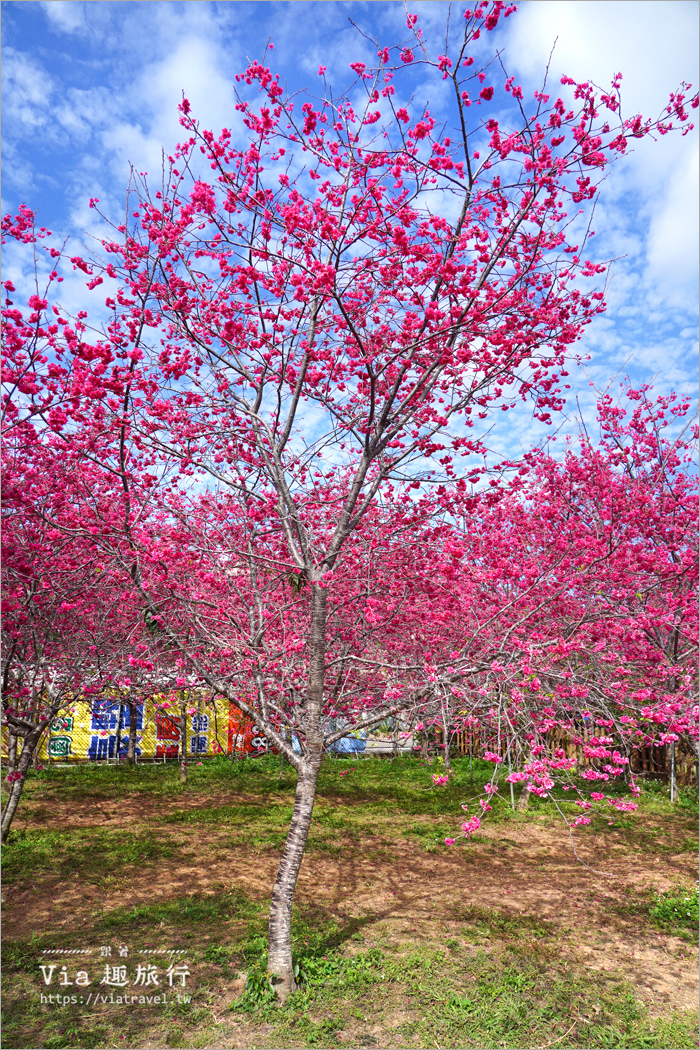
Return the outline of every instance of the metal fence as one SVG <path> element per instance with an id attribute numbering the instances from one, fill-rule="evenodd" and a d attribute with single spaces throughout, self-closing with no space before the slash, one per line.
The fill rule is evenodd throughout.
<path id="1" fill-rule="evenodd" d="M 132 749 L 135 761 L 199 760 L 220 755 L 237 756 L 276 753 L 264 734 L 234 704 L 219 697 L 215 699 L 195 694 L 182 693 L 169 697 L 157 696 L 138 701 L 121 697 L 111 697 L 89 702 L 80 700 L 73 703 L 48 726 L 39 743 L 36 757 L 40 763 L 115 762 L 127 759 Z M 410 753 L 413 748 L 412 738 L 402 739 L 397 732 L 383 727 L 351 734 L 336 741 L 331 748 L 334 753 L 363 756 Z M 2 732 L 2 759 L 7 757 L 9 737 L 6 725 Z M 332 723 L 326 728 L 333 730 L 343 728 L 340 723 Z M 293 735 L 290 740 L 296 751 L 300 747 Z"/>
<path id="2" fill-rule="evenodd" d="M 215 700 L 186 695 L 173 701 L 158 697 L 135 701 L 112 697 L 91 702 L 76 701 L 48 726 L 38 745 L 37 758 L 42 762 L 115 762 L 127 758 L 132 748 L 135 761 L 165 761 L 185 757 L 189 760 L 225 754 L 259 754 L 269 750 L 268 742 L 253 723 L 233 704 L 219 698 Z M 9 737 L 7 727 L 2 728 L 2 757 L 6 757 Z"/>
<path id="3" fill-rule="evenodd" d="M 115 762 L 126 759 L 132 747 L 135 761 L 197 760 L 222 755 L 259 755 L 274 750 L 265 736 L 234 704 L 219 697 L 215 699 L 195 694 L 179 693 L 168 697 L 158 696 L 136 701 L 117 696 L 90 702 L 76 701 L 48 726 L 38 745 L 37 758 L 40 763 Z M 639 747 L 630 751 L 630 770 L 637 775 L 688 785 L 698 784 L 698 760 L 689 743 L 682 738 L 673 746 Z M 405 726 L 395 724 L 351 734 L 332 745 L 333 753 L 366 757 L 415 753 L 420 746 L 415 735 L 407 736 Z M 576 743 L 562 729 L 552 729 L 543 740 L 548 749 L 562 748 L 569 758 L 575 758 L 578 769 L 596 768 L 601 760 L 585 755 L 585 743 L 593 732 L 584 726 L 578 734 L 583 743 Z M 499 751 L 497 735 L 477 730 L 463 730 L 449 734 L 452 753 L 480 757 L 486 751 Z M 439 754 L 444 748 L 444 737 L 439 728 L 421 732 L 420 739 L 430 752 Z M 1 748 L 3 761 L 8 753 L 8 728 L 2 730 Z M 329 725 L 329 730 L 343 726 Z M 291 738 L 296 750 L 299 744 Z"/>

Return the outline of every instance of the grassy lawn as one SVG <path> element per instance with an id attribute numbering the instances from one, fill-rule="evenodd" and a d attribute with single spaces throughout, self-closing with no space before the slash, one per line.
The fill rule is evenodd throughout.
<path id="1" fill-rule="evenodd" d="M 4 932 L 3 1047 L 345 1047 L 697 1047 L 697 885 L 693 880 L 697 850 L 697 803 L 689 790 L 672 807 L 665 786 L 648 784 L 637 815 L 612 812 L 575 831 L 578 863 L 561 819 L 536 799 L 525 817 L 511 812 L 509 795 L 499 798 L 480 834 L 449 849 L 443 841 L 460 827 L 460 804 L 479 792 L 494 767 L 461 759 L 448 786 L 433 789 L 430 773 L 416 758 L 381 759 L 327 760 L 322 772 L 313 826 L 298 885 L 293 924 L 294 955 L 303 980 L 283 1009 L 269 1003 L 264 977 L 266 921 L 270 890 L 291 813 L 294 781 L 288 766 L 279 778 L 279 759 L 216 760 L 192 767 L 184 789 L 174 766 L 52 768 L 31 777 L 3 858 Z M 125 986 L 100 985 L 106 965 L 126 965 Z M 156 966 L 159 985 L 134 985 L 138 967 Z M 189 970 L 171 989 L 165 975 L 170 963 Z M 84 969 L 91 985 L 58 984 L 62 966 L 70 982 Z M 119 1002 L 123 995 L 160 996 L 162 1002 Z M 76 997 L 76 1002 L 41 1002 L 58 993 Z M 48 987 L 40 966 L 56 966 Z"/>

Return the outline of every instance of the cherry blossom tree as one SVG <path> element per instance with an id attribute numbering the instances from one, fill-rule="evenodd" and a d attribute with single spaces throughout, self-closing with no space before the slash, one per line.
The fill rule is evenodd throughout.
<path id="1" fill-rule="evenodd" d="M 6 451 L 3 460 L 2 590 L 3 596 L 2 724 L 8 731 L 7 799 L 2 814 L 2 842 L 6 840 L 22 794 L 26 777 L 40 740 L 61 711 L 72 710 L 77 703 L 87 703 L 120 683 L 116 672 L 124 658 L 124 636 L 119 633 L 125 611 L 120 589 L 109 585 L 94 549 L 78 542 L 62 529 L 49 526 L 36 511 L 45 504 L 30 471 L 17 472 L 17 458 Z M 22 746 L 17 756 L 18 740 Z"/>
<path id="2" fill-rule="evenodd" d="M 180 118 L 187 138 L 167 160 L 159 190 L 134 172 L 127 215 L 97 258 L 69 257 L 93 289 L 112 281 L 103 329 L 83 311 L 72 321 L 37 288 L 26 313 L 7 302 L 7 428 L 31 427 L 51 456 L 52 505 L 40 512 L 65 537 L 89 544 L 139 604 L 150 629 L 135 640 L 130 659 L 145 671 L 166 668 L 177 686 L 195 681 L 236 703 L 298 772 L 293 816 L 271 896 L 268 970 L 280 999 L 292 991 L 291 908 L 324 750 L 345 733 L 375 724 L 405 708 L 417 709 L 480 673 L 498 679 L 504 643 L 485 642 L 498 617 L 489 615 L 466 643 L 456 613 L 468 609 L 474 581 L 457 581 L 448 548 L 440 546 L 438 573 L 424 542 L 430 522 L 458 494 L 468 518 L 468 489 L 483 478 L 486 448 L 480 426 L 525 401 L 544 424 L 563 404 L 567 362 L 584 327 L 604 308 L 603 293 L 591 284 L 606 267 L 588 260 L 588 212 L 608 165 L 634 138 L 688 124 L 683 85 L 656 122 L 619 116 L 619 77 L 608 92 L 565 79 L 565 99 L 538 92 L 532 103 L 477 41 L 514 10 L 497 1 L 468 10 L 438 56 L 430 54 L 413 15 L 408 18 L 411 45 L 378 48 L 375 68 L 353 62 L 354 83 L 341 95 L 322 80 L 320 96 L 289 97 L 266 65 L 253 61 L 239 79 L 238 119 L 246 131 L 202 129 L 183 99 Z M 447 135 L 428 110 L 400 103 L 402 86 L 418 67 L 450 83 L 457 131 Z M 562 639 L 520 642 L 547 618 L 542 603 L 510 621 L 507 645 L 521 648 L 517 674 L 536 679 L 536 668 L 562 656 Z M 32 241 L 31 216 L 25 211 L 3 224 L 7 236 Z M 563 610 L 569 601 L 563 570 L 546 583 Z"/>
<path id="3" fill-rule="evenodd" d="M 614 404 L 609 393 L 599 399 L 600 439 L 595 443 L 583 432 L 578 449 L 570 447 L 562 459 L 535 453 L 499 499 L 475 519 L 463 515 L 462 549 L 469 552 L 464 572 L 474 577 L 473 591 L 460 616 L 467 638 L 462 651 L 484 644 L 486 626 L 493 624 L 491 676 L 470 694 L 451 701 L 451 708 L 469 723 L 489 725 L 498 742 L 492 760 L 508 767 L 525 762 L 525 770 L 506 779 L 524 782 L 523 804 L 534 784 L 542 795 L 551 797 L 552 771 L 542 764 L 549 732 L 562 729 L 600 767 L 583 774 L 586 778 L 606 780 L 623 774 L 636 747 L 673 745 L 681 733 L 697 752 L 698 729 L 697 686 L 698 619 L 697 606 L 697 423 L 689 418 L 689 401 L 675 396 L 653 398 L 647 388 L 626 390 L 628 407 Z M 561 753 L 554 756 L 554 767 L 570 772 Z M 597 801 L 610 802 L 596 791 Z"/>

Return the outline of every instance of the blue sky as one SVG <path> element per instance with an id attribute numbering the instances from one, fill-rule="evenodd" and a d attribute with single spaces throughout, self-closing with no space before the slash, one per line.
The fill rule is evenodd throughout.
<path id="1" fill-rule="evenodd" d="M 169 153 L 180 136 L 177 108 L 183 89 L 202 123 L 216 130 L 234 124 L 233 78 L 249 58 L 259 58 L 269 37 L 276 47 L 267 62 L 293 87 L 316 86 L 319 63 L 336 86 L 347 82 L 350 61 L 368 60 L 372 49 L 349 20 L 390 45 L 406 38 L 404 6 L 399 2 L 181 2 L 28 2 L 8 0 L 2 4 L 3 74 L 3 214 L 23 202 L 38 210 L 40 223 L 73 240 L 76 250 L 99 230 L 86 202 L 96 196 L 110 215 L 122 214 L 129 164 L 157 175 L 162 147 Z M 587 330 L 582 349 L 591 355 L 590 363 L 573 377 L 573 390 L 588 413 L 592 402 L 591 379 L 601 389 L 615 376 L 653 382 L 660 391 L 695 389 L 697 352 L 698 204 L 698 130 L 685 137 L 670 135 L 656 143 L 646 142 L 611 172 L 596 216 L 598 258 L 615 258 L 608 295 L 608 313 Z M 681 79 L 698 84 L 698 4 L 692 0 L 656 4 L 645 0 L 526 0 L 497 33 L 505 64 L 528 92 L 537 87 L 556 38 L 552 72 L 606 84 L 617 70 L 623 71 L 623 110 L 657 116 Z M 431 35 L 442 31 L 449 4 L 436 0 L 409 4 Z M 498 444 L 527 443 L 535 433 L 526 417 L 513 417 Z M 435 115 L 442 105 L 438 81 L 414 83 L 417 104 L 423 92 Z M 68 279 L 62 288 L 70 306 L 82 306 L 83 287 Z M 6 275 L 21 279 L 11 249 L 5 259 Z"/>

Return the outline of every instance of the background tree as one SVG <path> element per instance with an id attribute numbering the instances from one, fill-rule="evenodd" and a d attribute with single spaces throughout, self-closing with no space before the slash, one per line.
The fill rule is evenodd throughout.
<path id="1" fill-rule="evenodd" d="M 501 757 L 522 761 L 556 727 L 566 730 L 571 741 L 588 747 L 580 732 L 584 723 L 601 725 L 628 759 L 637 746 L 673 745 L 681 732 L 697 750 L 696 661 L 698 639 L 697 594 L 697 477 L 694 467 L 698 425 L 689 418 L 689 401 L 674 396 L 651 398 L 648 390 L 627 389 L 628 407 L 614 403 L 608 394 L 599 399 L 600 440 L 593 442 L 587 433 L 559 459 L 539 452 L 479 517 L 462 514 L 463 577 L 471 577 L 470 594 L 458 616 L 467 637 L 462 650 L 474 659 L 473 645 L 481 647 L 490 635 L 493 681 L 483 692 L 491 704 L 491 725 L 496 725 Z M 477 694 L 452 700 L 452 710 L 483 723 L 486 713 Z"/>
<path id="2" fill-rule="evenodd" d="M 71 712 L 77 703 L 89 703 L 119 683 L 118 668 L 124 658 L 124 635 L 120 633 L 124 613 L 122 587 L 109 586 L 94 549 L 44 521 L 37 514 L 46 504 L 30 471 L 19 475 L 5 456 L 3 475 L 2 585 L 3 603 L 2 723 L 8 730 L 8 796 L 2 813 L 2 841 L 8 835 L 39 740 L 61 712 Z M 20 753 L 16 755 L 18 739 L 22 741 Z"/>

